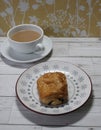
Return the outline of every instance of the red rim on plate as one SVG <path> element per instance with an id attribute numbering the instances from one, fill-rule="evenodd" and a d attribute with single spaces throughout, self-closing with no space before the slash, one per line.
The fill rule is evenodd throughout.
<path id="1" fill-rule="evenodd" d="M 25 107 L 34 112 L 50 115 L 59 115 L 69 113 L 79 108 L 86 103 L 86 102 L 89 98 L 91 94 L 92 88 L 92 83 L 90 78 L 86 72 L 75 65 L 72 64 L 67 62 L 59 61 L 51 61 L 47 62 L 44 62 L 31 67 L 24 71 L 19 77 L 16 83 L 16 88 L 15 86 L 16 94 L 19 100 Z M 65 74 L 67 79 L 68 85 L 68 90 L 69 98 L 67 103 L 57 107 L 48 107 L 44 106 L 40 103 L 38 94 L 37 89 L 37 85 L 36 83 L 37 79 L 43 74 L 48 72 L 61 72 Z"/>

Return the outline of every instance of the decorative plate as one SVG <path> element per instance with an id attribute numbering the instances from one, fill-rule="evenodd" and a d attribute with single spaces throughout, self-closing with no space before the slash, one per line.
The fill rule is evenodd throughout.
<path id="1" fill-rule="evenodd" d="M 18 98 L 23 105 L 32 111 L 44 114 L 53 115 L 58 115 L 68 113 L 77 109 L 85 103 L 89 97 L 91 92 L 91 82 L 89 76 L 81 69 L 74 65 L 67 62 L 55 61 L 50 61 L 48 62 L 44 62 L 34 66 L 26 70 L 19 78 L 16 84 L 16 93 Z M 37 90 L 37 86 L 36 82 L 39 77 L 45 73 L 47 73 L 48 72 L 61 72 L 65 74 L 67 78 L 68 85 L 68 89 L 69 99 L 67 103 L 57 107 L 47 107 L 41 104 L 39 98 Z"/>

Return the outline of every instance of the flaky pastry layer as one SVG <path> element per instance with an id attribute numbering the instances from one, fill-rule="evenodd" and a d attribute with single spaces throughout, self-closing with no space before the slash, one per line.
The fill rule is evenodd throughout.
<path id="1" fill-rule="evenodd" d="M 63 73 L 59 72 L 48 72 L 50 73 L 46 73 L 38 78 L 37 83 L 38 95 L 39 93 L 40 102 L 46 105 L 49 105 L 54 106 L 62 104 L 66 102 L 67 102 L 68 96 L 68 87 L 66 77 Z"/>

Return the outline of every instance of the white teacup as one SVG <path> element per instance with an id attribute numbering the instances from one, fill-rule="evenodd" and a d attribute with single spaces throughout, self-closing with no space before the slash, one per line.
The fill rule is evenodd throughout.
<path id="1" fill-rule="evenodd" d="M 12 49 L 17 52 L 24 53 L 28 53 L 39 52 L 37 51 L 41 52 L 41 49 L 42 51 L 44 47 L 43 47 L 42 43 L 44 35 L 44 32 L 42 28 L 36 25 L 30 24 L 20 24 L 22 25 L 18 25 L 13 27 L 8 31 L 7 36 L 9 44 Z"/>

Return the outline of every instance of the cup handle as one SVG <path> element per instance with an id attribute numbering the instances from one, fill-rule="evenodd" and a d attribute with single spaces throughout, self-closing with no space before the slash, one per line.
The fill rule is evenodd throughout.
<path id="1" fill-rule="evenodd" d="M 45 49 L 44 48 L 43 44 L 37 44 L 35 48 L 35 49 L 34 53 L 37 54 L 43 53 L 41 52 Z"/>

